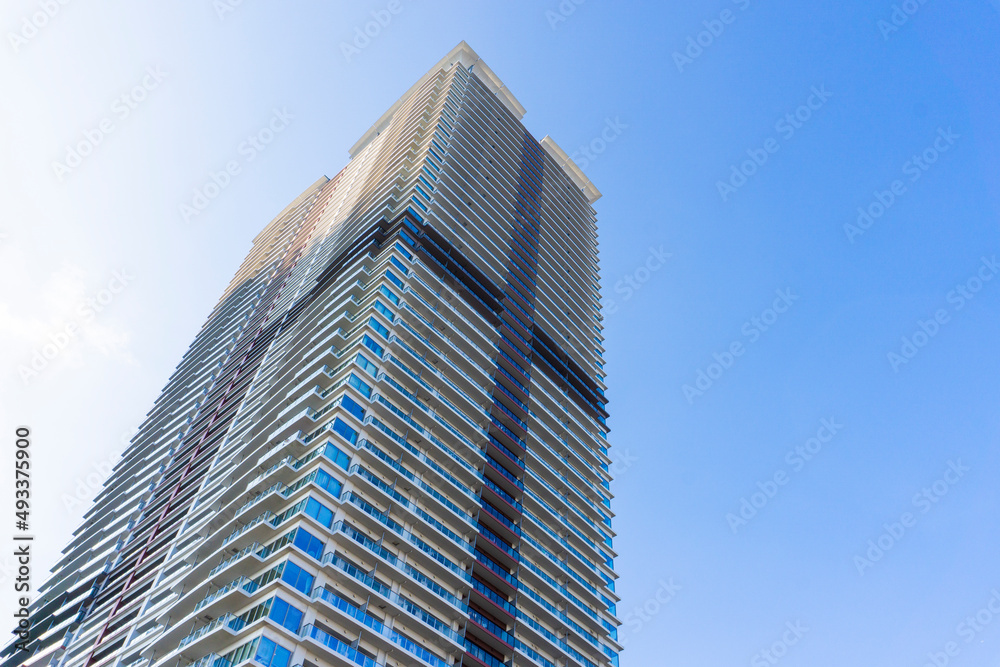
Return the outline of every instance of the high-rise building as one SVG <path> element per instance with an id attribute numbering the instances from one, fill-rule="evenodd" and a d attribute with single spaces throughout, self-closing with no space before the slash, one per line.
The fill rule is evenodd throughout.
<path id="1" fill-rule="evenodd" d="M 174 373 L 34 603 L 31 634 L 4 648 L 4 665 L 230 667 L 252 661 L 261 667 L 515 665 L 594 667 L 617 664 L 616 618 L 598 267 L 595 201 L 601 195 L 552 139 L 536 140 L 520 122 L 525 109 L 464 41 L 408 90 L 350 150 L 351 160 L 337 176 L 316 181 L 265 228 Z"/>

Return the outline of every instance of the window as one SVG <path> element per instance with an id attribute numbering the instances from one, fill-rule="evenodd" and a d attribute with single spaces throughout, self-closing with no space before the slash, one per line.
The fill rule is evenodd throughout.
<path id="1" fill-rule="evenodd" d="M 324 543 L 320 540 L 302 528 L 298 528 L 292 544 L 307 554 L 318 560 L 322 559 Z"/>
<path id="2" fill-rule="evenodd" d="M 389 335 L 389 331 L 383 324 L 373 317 L 370 317 L 369 321 L 369 325 L 378 333 L 385 338 L 388 339 Z"/>
<path id="3" fill-rule="evenodd" d="M 390 256 L 390 262 L 392 263 L 404 273 L 404 275 L 408 275 L 409 271 L 402 263 L 399 259 L 394 256 Z"/>
<path id="4" fill-rule="evenodd" d="M 285 563 L 281 579 L 297 590 L 307 595 L 311 595 L 314 581 L 314 576 L 290 560 Z"/>
<path id="5" fill-rule="evenodd" d="M 245 612 L 238 617 L 242 621 L 242 625 L 238 626 L 241 628 L 257 621 L 266 616 L 269 612 L 272 600 L 273 599 L 269 599 L 246 612 Z"/>
<path id="6" fill-rule="evenodd" d="M 378 312 L 387 318 L 390 322 L 390 323 L 394 322 L 394 316 L 392 312 L 383 304 L 379 301 L 377 299 L 374 305 L 377 312 Z"/>
<path id="7" fill-rule="evenodd" d="M 294 633 L 298 633 L 304 613 L 281 598 L 276 596 L 273 600 L 270 613 L 269 618 Z"/>
<path id="8" fill-rule="evenodd" d="M 404 290 L 404 285 L 402 281 L 394 274 L 389 270 L 387 270 L 385 275 L 390 281 L 399 288 Z"/>
<path id="9" fill-rule="evenodd" d="M 334 496 L 339 498 L 342 490 L 342 484 L 335 478 L 321 468 L 317 470 L 314 478 L 317 485 L 326 490 Z"/>
<path id="10" fill-rule="evenodd" d="M 254 656 L 257 650 L 260 638 L 258 637 L 230 652 L 223 657 L 222 665 L 237 665 L 250 659 Z"/>
<path id="11" fill-rule="evenodd" d="M 396 295 L 384 285 L 381 285 L 379 290 L 381 294 L 385 295 L 394 305 L 399 305 L 399 297 Z"/>
<path id="12" fill-rule="evenodd" d="M 420 230 L 408 219 L 404 218 L 403 223 L 409 228 L 419 237 L 421 234 Z"/>
<path id="13" fill-rule="evenodd" d="M 411 208 L 407 206 L 406 213 L 407 213 L 411 216 L 418 221 L 422 223 L 424 219 Z"/>
<path id="14" fill-rule="evenodd" d="M 353 445 L 356 445 L 358 436 L 357 432 L 355 431 L 342 420 L 338 417 L 334 422 L 332 429 L 334 432 L 340 435 Z"/>
<path id="15" fill-rule="evenodd" d="M 254 660 L 265 667 L 288 667 L 290 661 L 291 653 L 289 650 L 279 645 L 266 637 L 261 637 Z"/>
<path id="16" fill-rule="evenodd" d="M 364 408 L 349 396 L 345 394 L 341 400 L 342 407 L 361 421 L 364 421 L 365 412 Z"/>
<path id="17" fill-rule="evenodd" d="M 305 514 L 315 519 L 322 525 L 329 529 L 333 522 L 333 511 L 315 499 L 311 497 L 306 501 Z"/>
<path id="18" fill-rule="evenodd" d="M 412 196 L 411 201 L 424 211 L 427 212 L 428 210 L 427 206 L 414 196 Z"/>
<path id="19" fill-rule="evenodd" d="M 401 252 L 406 259 L 412 261 L 412 254 L 407 251 L 404 247 L 397 242 L 394 245 L 395 248 Z M 401 233 L 405 238 L 405 233 L 401 232 Z"/>
<path id="20" fill-rule="evenodd" d="M 430 196 L 418 183 L 415 187 L 416 191 L 420 194 L 425 198 L 429 200 Z"/>
<path id="21" fill-rule="evenodd" d="M 353 373 L 348 378 L 348 384 L 357 390 L 367 398 L 371 399 L 372 388 L 364 382 Z"/>
<path id="22" fill-rule="evenodd" d="M 362 343 L 378 356 L 378 358 L 382 358 L 385 350 L 366 334 L 362 337 Z M 374 370 L 365 369 L 370 371 L 374 377 Z"/>
<path id="23" fill-rule="evenodd" d="M 347 471 L 350 461 L 350 457 L 339 449 L 333 445 L 328 443 L 325 447 L 324 452 L 324 456 Z"/>
<path id="24" fill-rule="evenodd" d="M 375 377 L 377 372 L 377 366 L 370 361 L 361 354 L 358 354 L 356 358 L 356 362 L 368 373 L 373 377 Z"/>

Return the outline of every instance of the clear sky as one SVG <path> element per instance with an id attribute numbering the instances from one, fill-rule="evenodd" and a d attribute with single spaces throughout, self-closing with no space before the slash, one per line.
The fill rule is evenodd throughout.
<path id="1" fill-rule="evenodd" d="M 14 424 L 33 428 L 37 585 L 75 528 L 106 466 L 155 398 L 263 225 L 319 176 L 339 172 L 353 143 L 416 79 L 463 38 L 476 49 L 528 110 L 524 123 L 539 138 L 550 133 L 598 186 L 613 451 L 617 461 L 615 540 L 625 665 L 925 666 L 994 667 L 1000 660 L 1000 598 L 998 475 L 1000 248 L 1000 4 L 995 0 L 846 0 L 835 3 L 746 0 L 667 2 L 402 0 L 387 26 L 355 53 L 343 48 L 388 0 L 345 3 L 202 0 L 166 3 L 68 2 L 43 21 L 38 0 L 7 0 L 2 14 L 0 56 L 0 343 L 4 351 L 0 396 L 4 451 L 12 457 Z M 182 215 L 182 207 L 231 159 L 242 170 L 199 215 Z M 263 151 L 240 146 L 279 113 L 283 128 Z M 65 345 L 34 377 L 18 373 L 53 338 Z M 89 155 L 68 159 L 66 148 L 103 134 Z M 3 571 L 2 613 L 10 618 L 9 571 Z"/>

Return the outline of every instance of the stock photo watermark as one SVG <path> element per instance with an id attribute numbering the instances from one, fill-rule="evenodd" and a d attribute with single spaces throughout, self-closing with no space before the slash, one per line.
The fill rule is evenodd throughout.
<path id="1" fill-rule="evenodd" d="M 902 513 L 896 521 L 882 524 L 882 532 L 874 539 L 868 541 L 866 550 L 862 554 L 853 556 L 853 563 L 859 575 L 864 576 L 866 570 L 870 569 L 901 541 L 905 535 L 917 525 L 921 516 L 931 511 L 965 475 L 971 468 L 962 464 L 961 459 L 949 461 L 943 475 L 928 486 L 923 488 L 911 498 L 911 504 L 920 514 L 908 511 Z"/>
<path id="2" fill-rule="evenodd" d="M 212 5 L 220 21 L 224 21 L 228 15 L 236 11 L 236 9 L 243 5 L 244 0 L 213 0 Z"/>
<path id="3" fill-rule="evenodd" d="M 759 651 L 750 660 L 751 667 L 767 667 L 775 665 L 788 654 L 789 649 L 797 644 L 809 630 L 800 620 L 786 622 L 781 638 L 775 641 L 768 647 Z"/>
<path id="4" fill-rule="evenodd" d="M 109 456 L 102 460 L 91 464 L 92 471 L 77 478 L 73 487 L 73 494 L 63 493 L 60 498 L 67 512 L 74 512 L 79 508 L 88 504 L 93 500 L 103 487 L 104 483 L 109 479 L 115 466 L 120 459 L 124 449 L 112 451 Z"/>
<path id="5" fill-rule="evenodd" d="M 617 115 L 613 120 L 609 117 L 605 121 L 605 126 L 599 134 L 586 145 L 580 146 L 570 157 L 581 170 L 585 169 L 607 150 L 608 146 L 616 140 L 629 126 L 621 121 Z"/>
<path id="6" fill-rule="evenodd" d="M 555 10 L 546 10 L 545 16 L 553 32 L 564 22 L 576 12 L 578 6 L 584 4 L 587 0 L 561 0 Z"/>
<path id="7" fill-rule="evenodd" d="M 873 198 L 867 205 L 858 207 L 857 212 L 858 216 L 854 224 L 848 223 L 844 225 L 844 231 L 848 241 L 854 245 L 856 237 L 861 236 L 889 211 L 909 190 L 906 182 L 902 179 L 894 179 L 885 190 L 876 190 L 873 194 Z M 949 152 L 960 136 L 949 129 L 939 128 L 935 139 L 920 153 L 914 155 L 902 165 L 901 171 L 909 183 L 916 183 L 938 161 L 942 154 Z"/>
<path id="8" fill-rule="evenodd" d="M 619 643 L 625 646 L 632 638 L 640 633 L 677 595 L 683 589 L 680 585 L 675 583 L 672 577 L 666 580 L 661 579 L 655 592 L 641 604 L 634 607 L 621 617 L 622 626 L 619 632 Z"/>
<path id="9" fill-rule="evenodd" d="M 981 608 L 974 613 L 969 615 L 956 626 L 954 633 L 967 644 L 973 642 L 979 634 L 985 631 L 995 618 L 1000 615 L 1000 591 L 994 588 L 990 591 L 991 596 Z M 950 640 L 941 645 L 941 649 L 928 652 L 924 667 L 945 667 L 950 663 L 952 658 L 959 656 L 963 650 L 958 641 Z"/>
<path id="10" fill-rule="evenodd" d="M 619 300 L 609 297 L 602 301 L 602 310 L 605 316 L 613 314 L 618 311 L 619 306 L 627 302 L 649 282 L 654 274 L 660 270 L 673 255 L 665 250 L 662 244 L 658 247 L 650 246 L 646 260 L 638 266 L 630 273 L 623 275 L 614 285 L 615 294 L 621 295 Z"/>
<path id="11" fill-rule="evenodd" d="M 60 12 L 62 7 L 68 4 L 72 0 L 40 0 L 38 4 L 39 10 L 22 18 L 18 32 L 8 32 L 8 39 L 16 55 L 20 49 L 37 36 Z"/>
<path id="12" fill-rule="evenodd" d="M 885 41 L 888 42 L 892 35 L 898 31 L 910 21 L 929 0 L 904 0 L 901 3 L 892 5 L 892 10 L 887 19 L 881 19 L 877 22 L 877 26 Z"/>
<path id="13" fill-rule="evenodd" d="M 729 25 L 735 23 L 739 15 L 731 9 L 727 8 L 721 11 L 718 16 L 702 21 L 703 30 L 688 36 L 685 47 L 681 50 L 676 50 L 671 54 L 679 73 L 683 73 L 685 67 L 691 65 L 704 54 L 706 49 L 710 48 L 723 34 Z M 751 6 L 751 0 L 731 0 L 743 12 Z"/>
<path id="14" fill-rule="evenodd" d="M 209 179 L 200 186 L 194 189 L 191 200 L 179 205 L 179 213 L 185 223 L 190 222 L 191 218 L 199 215 L 225 190 L 232 184 L 234 178 L 242 173 L 244 165 L 254 161 L 290 124 L 295 117 L 285 109 L 274 109 L 268 123 L 255 133 L 247 136 L 237 147 L 236 152 L 241 159 L 235 158 L 226 162 L 221 170 L 209 172 Z"/>
<path id="15" fill-rule="evenodd" d="M 124 269 L 114 272 L 105 287 L 98 291 L 94 296 L 86 298 L 77 308 L 78 319 L 66 323 L 56 331 L 48 334 L 47 341 L 32 351 L 28 362 L 19 365 L 17 371 L 22 383 L 26 385 L 48 367 L 51 362 L 67 349 L 85 327 L 93 322 L 135 278 Z"/>
<path id="16" fill-rule="evenodd" d="M 814 437 L 810 437 L 803 443 L 788 451 L 784 459 L 790 470 L 779 468 L 765 480 L 756 482 L 757 490 L 748 496 L 741 497 L 738 510 L 734 513 L 726 513 L 725 520 L 734 534 L 738 533 L 739 528 L 747 525 L 772 500 L 777 496 L 781 488 L 789 483 L 792 478 L 791 473 L 798 473 L 823 450 L 824 445 L 830 443 L 839 432 L 844 429 L 844 425 L 839 423 L 832 417 L 822 419 Z"/>
<path id="17" fill-rule="evenodd" d="M 781 140 L 788 141 L 820 110 L 825 106 L 833 94 L 825 88 L 825 84 L 810 88 L 810 94 L 802 105 L 784 115 L 775 122 L 774 129 L 780 138 L 768 137 L 760 147 L 746 149 L 747 158 L 738 164 L 731 165 L 730 174 L 727 180 L 718 180 L 716 186 L 721 199 L 725 202 L 748 182 L 782 147 Z"/>
<path id="18" fill-rule="evenodd" d="M 124 121 L 149 98 L 150 93 L 158 88 L 168 75 L 158 65 L 149 67 L 140 82 L 116 98 L 110 106 L 111 115 L 103 117 L 94 127 L 87 128 L 82 131 L 82 139 L 66 146 L 64 161 L 53 161 L 52 166 L 55 175 L 60 182 L 82 165 L 87 158 L 119 127 L 115 124 Z"/>
<path id="19" fill-rule="evenodd" d="M 695 398 L 701 396 L 713 386 L 736 362 L 747 350 L 749 345 L 758 341 L 791 307 L 799 299 L 798 295 L 793 294 L 790 288 L 775 291 L 777 296 L 769 308 L 765 308 L 759 316 L 752 317 L 742 325 L 740 332 L 747 340 L 739 339 L 735 340 L 721 352 L 712 353 L 713 361 L 704 368 L 697 369 L 694 384 L 684 384 L 681 389 L 690 406 Z"/>
<path id="20" fill-rule="evenodd" d="M 348 64 L 356 56 L 360 55 L 393 21 L 393 17 L 398 15 L 403 11 L 404 7 L 401 0 L 390 0 L 384 9 L 374 10 L 370 12 L 372 20 L 368 21 L 362 26 L 355 27 L 353 40 L 349 43 L 342 41 L 339 45 L 340 50 Z"/>
<path id="21" fill-rule="evenodd" d="M 918 319 L 916 329 L 912 334 L 902 337 L 899 349 L 887 352 L 887 360 L 894 373 L 898 373 L 901 366 L 909 364 L 940 332 L 942 327 L 950 323 L 952 314 L 961 311 L 996 275 L 1000 271 L 1000 267 L 995 254 L 991 258 L 981 257 L 980 266 L 974 274 L 946 294 L 946 302 L 951 305 L 951 311 L 946 308 L 938 308 L 928 319 Z"/>
<path id="22" fill-rule="evenodd" d="M 609 457 L 612 462 L 607 468 L 614 479 L 618 478 L 632 467 L 639 459 L 631 454 L 631 451 L 627 448 L 621 449 L 616 447 L 610 450 Z"/>

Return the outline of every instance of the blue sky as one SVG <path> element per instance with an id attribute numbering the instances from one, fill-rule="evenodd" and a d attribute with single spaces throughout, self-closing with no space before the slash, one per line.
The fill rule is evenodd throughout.
<path id="1" fill-rule="evenodd" d="M 348 59 L 339 47 L 389 2 L 285 4 L 246 0 L 220 17 L 209 0 L 148 7 L 124 2 L 68 3 L 31 37 L 11 41 L 38 3 L 13 0 L 3 18 L 0 184 L 0 273 L 8 288 L 0 305 L 0 334 L 9 362 L 0 386 L 0 413 L 5 424 L 28 423 L 36 433 L 40 571 L 52 564 L 85 509 L 89 476 L 121 450 L 121 436 L 140 421 L 262 226 L 318 177 L 339 171 L 352 144 L 414 80 L 463 38 L 476 49 L 528 110 L 524 123 L 539 138 L 548 133 L 582 164 L 604 196 L 598 204 L 606 319 L 612 436 L 619 475 L 614 487 L 624 665 L 925 665 L 935 656 L 962 667 L 994 666 L 1000 659 L 1000 621 L 986 606 L 1000 585 L 997 480 L 1000 280 L 994 278 L 1000 199 L 1000 7 L 994 0 L 899 2 L 813 2 L 722 0 L 686 2 L 414 2 L 405 0 L 380 35 Z M 230 159 L 242 170 L 202 213 L 184 220 L 180 207 Z M 113 124 L 101 143 L 61 180 L 52 163 L 105 119 Z M 80 329 L 37 377 L 21 378 L 17 369 L 69 323 Z M 239 147 L 277 112 L 290 117 L 273 142 L 251 160 Z M 80 306 L 124 284 L 92 318 Z M 116 101 L 145 80 L 147 90 L 123 112 Z M 881 539 L 888 548 L 869 566 L 857 562 Z M 865 230 L 857 226 L 859 207 L 877 214 Z M 610 122 L 614 141 L 595 142 Z"/>

